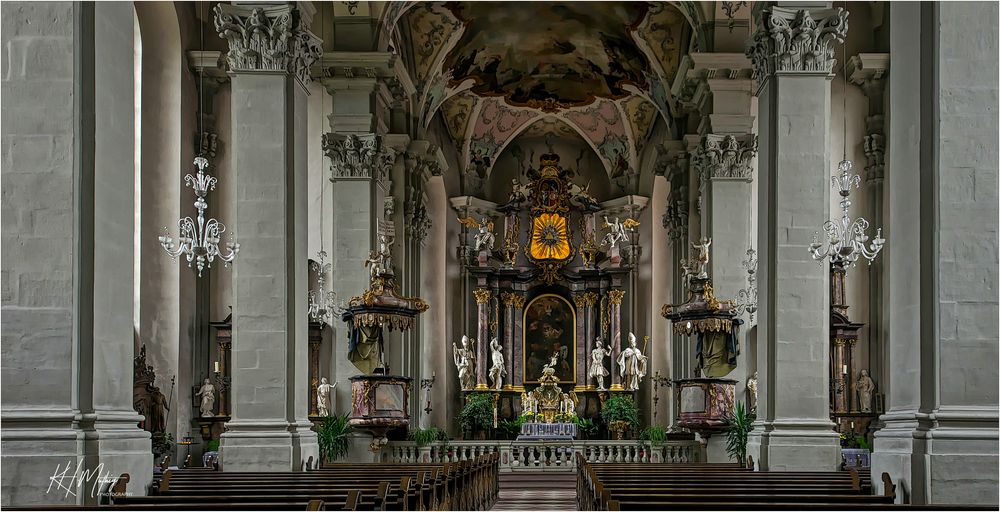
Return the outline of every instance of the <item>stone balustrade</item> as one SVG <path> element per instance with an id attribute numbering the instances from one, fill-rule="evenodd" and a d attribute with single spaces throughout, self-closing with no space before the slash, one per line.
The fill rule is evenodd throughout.
<path id="1" fill-rule="evenodd" d="M 501 454 L 501 471 L 508 472 L 521 470 L 542 471 L 571 471 L 575 469 L 575 453 L 580 452 L 588 462 L 597 463 L 611 462 L 620 463 L 677 463 L 700 462 L 705 460 L 703 449 L 697 441 L 669 441 L 652 446 L 648 441 L 570 440 L 564 441 L 529 441 L 486 440 L 482 441 L 457 441 L 437 442 L 419 447 L 412 441 L 392 441 L 381 450 L 381 461 L 388 463 L 437 463 L 458 462 L 473 459 L 480 455 L 496 452 Z"/>

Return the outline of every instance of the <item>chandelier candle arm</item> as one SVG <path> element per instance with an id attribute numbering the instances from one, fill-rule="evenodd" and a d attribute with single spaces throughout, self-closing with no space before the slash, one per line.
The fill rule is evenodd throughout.
<path id="1" fill-rule="evenodd" d="M 881 227 L 876 230 L 875 238 L 869 243 L 868 229 L 871 224 L 863 217 L 851 220 L 849 210 L 851 204 L 850 193 L 853 188 L 859 188 L 860 176 L 851 172 L 852 161 L 844 159 L 838 166 L 840 174 L 832 178 L 832 188 L 841 195 L 840 205 L 842 212 L 839 224 L 829 219 L 821 226 L 826 235 L 824 241 L 820 241 L 818 231 L 814 236 L 809 248 L 813 258 L 819 261 L 829 258 L 831 264 L 844 269 L 855 266 L 859 257 L 864 257 L 870 265 L 880 252 L 886 241 L 882 236 Z"/>
<path id="2" fill-rule="evenodd" d="M 235 259 L 241 246 L 233 239 L 228 243 L 226 252 L 219 251 L 219 243 L 226 228 L 224 224 L 213 218 L 206 221 L 204 213 L 208 206 L 205 198 L 208 192 L 215 189 L 218 179 L 204 172 L 209 165 L 206 158 L 199 156 L 193 160 L 198 169 L 196 175 L 187 174 L 184 179 L 186 185 L 194 190 L 196 197 L 194 205 L 198 211 L 197 222 L 190 217 L 184 217 L 178 221 L 179 235 L 176 244 L 173 237 L 168 234 L 157 237 L 167 255 L 174 259 L 184 254 L 190 268 L 194 264 L 197 268 L 199 278 L 205 268 L 210 268 L 216 258 L 221 259 L 227 267 Z"/>

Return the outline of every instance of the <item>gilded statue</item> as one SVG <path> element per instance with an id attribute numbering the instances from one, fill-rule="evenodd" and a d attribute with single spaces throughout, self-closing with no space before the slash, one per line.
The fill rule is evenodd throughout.
<path id="1" fill-rule="evenodd" d="M 641 378 L 646 375 L 647 359 L 638 348 L 635 335 L 630 332 L 628 336 L 629 338 L 629 347 L 622 351 L 619 356 L 618 363 L 622 380 L 622 384 L 625 390 L 634 391 L 639 389 Z"/>
<path id="2" fill-rule="evenodd" d="M 467 335 L 463 335 L 461 340 L 462 346 L 460 347 L 453 343 L 453 352 L 454 362 L 458 370 L 461 388 L 464 390 L 472 390 L 476 387 L 475 364 L 475 352 L 470 347 L 470 339 Z"/>
<path id="3" fill-rule="evenodd" d="M 611 346 L 605 347 L 602 346 L 602 339 L 599 335 L 596 339 L 596 345 L 592 352 L 591 364 L 588 370 L 588 379 L 594 379 L 598 390 L 602 391 L 606 390 L 605 385 L 605 378 L 609 373 L 604 365 L 604 358 L 611 355 Z"/>

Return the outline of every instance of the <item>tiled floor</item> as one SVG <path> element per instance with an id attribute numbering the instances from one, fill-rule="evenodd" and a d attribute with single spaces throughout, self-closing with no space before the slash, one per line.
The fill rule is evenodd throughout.
<path id="1" fill-rule="evenodd" d="M 576 487 L 575 474 L 569 473 L 524 473 L 519 472 L 501 474 L 499 499 L 491 510 L 576 510 Z"/>

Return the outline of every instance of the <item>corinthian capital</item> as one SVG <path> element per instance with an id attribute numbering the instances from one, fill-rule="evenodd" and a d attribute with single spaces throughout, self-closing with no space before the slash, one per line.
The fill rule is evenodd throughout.
<path id="1" fill-rule="evenodd" d="M 848 12 L 842 9 L 799 10 L 776 7 L 760 9 L 756 15 L 757 30 L 746 52 L 755 69 L 759 83 L 763 82 L 777 71 L 814 71 L 830 73 L 835 65 L 835 44 L 843 42 L 848 30 Z"/>
<path id="2" fill-rule="evenodd" d="M 711 134 L 704 136 L 694 153 L 693 162 L 698 168 L 703 180 L 712 179 L 735 179 L 753 181 L 753 160 L 757 153 L 757 136 L 753 134 L 740 136 L 727 135 L 723 136 Z"/>
<path id="3" fill-rule="evenodd" d="M 245 6 L 220 3 L 216 5 L 214 23 L 219 36 L 230 43 L 227 58 L 229 69 L 234 72 L 253 72 L 258 71 L 285 72 L 295 75 L 304 85 L 310 82 L 310 68 L 322 53 L 321 42 L 301 19 L 299 10 L 292 5 L 258 6 Z"/>
<path id="4" fill-rule="evenodd" d="M 391 148 L 385 145 L 381 137 L 374 134 L 362 134 L 364 135 L 328 133 L 323 135 L 322 142 L 324 152 L 331 160 L 331 181 L 346 179 L 371 179 L 381 182 L 386 180 L 395 162 L 396 152 Z"/>

